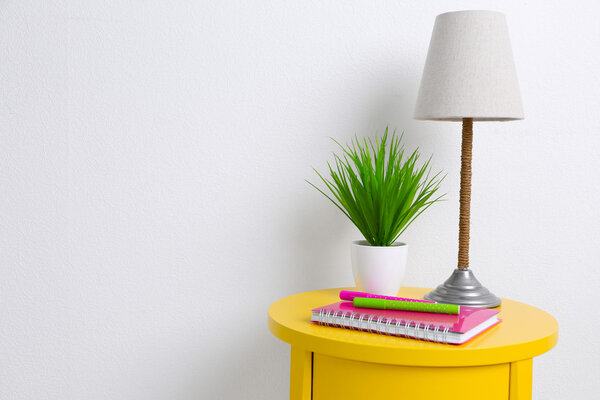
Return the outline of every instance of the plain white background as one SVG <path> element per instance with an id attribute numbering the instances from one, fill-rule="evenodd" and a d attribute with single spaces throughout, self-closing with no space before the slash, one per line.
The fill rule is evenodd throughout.
<path id="1" fill-rule="evenodd" d="M 289 1 L 285 2 L 101 1 L 43 1 L 7 0 L 0 2 L 0 252 L 0 399 L 284 399 L 288 394 L 289 346 L 273 337 L 267 329 L 267 306 L 281 297 L 306 290 L 352 285 L 348 243 L 360 235 L 338 210 L 303 180 L 316 178 L 311 168 L 323 169 L 335 148 L 328 136 L 344 141 L 382 131 L 386 125 L 404 132 L 409 150 L 419 146 L 425 157 L 433 154 L 433 167 L 449 174 L 443 185 L 449 201 L 433 207 L 410 227 L 403 239 L 411 245 L 406 285 L 433 286 L 443 281 L 455 266 L 457 247 L 460 123 L 413 121 L 412 112 L 435 16 L 448 10 L 489 9 L 506 12 L 526 115 L 524 122 L 475 123 L 473 174 L 471 263 L 479 278 L 498 295 L 530 303 L 552 313 L 560 323 L 559 346 L 534 360 L 534 398 L 539 399 L 588 399 L 598 397 L 600 365 L 597 309 L 599 281 L 599 185 L 600 33 L 597 2 L 537 1 Z"/>

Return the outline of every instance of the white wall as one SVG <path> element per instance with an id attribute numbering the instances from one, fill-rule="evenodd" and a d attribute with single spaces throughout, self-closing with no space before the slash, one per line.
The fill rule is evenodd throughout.
<path id="1" fill-rule="evenodd" d="M 457 248 L 460 124 L 414 121 L 411 117 L 435 15 L 456 9 L 494 9 L 507 13 L 526 114 L 523 122 L 475 124 L 471 262 L 479 278 L 497 294 L 536 305 L 553 314 L 560 322 L 559 346 L 534 361 L 534 397 L 540 399 L 591 398 L 599 393 L 599 324 L 591 301 L 599 302 L 599 187 L 600 29 L 597 20 L 600 7 L 596 2 L 537 1 L 333 2 L 53 1 L 7 0 L 0 3 L 0 172 L 1 176 L 0 391 L 1 399 L 283 399 L 288 393 L 289 346 L 268 333 L 266 311 L 271 302 L 289 294 L 319 288 L 351 285 L 348 242 L 360 236 L 341 214 L 303 180 L 315 177 L 310 167 L 323 168 L 335 147 L 327 137 L 348 141 L 354 133 L 367 136 L 387 125 L 404 131 L 409 148 L 419 145 L 425 155 L 434 154 L 434 167 L 449 173 L 443 186 L 449 201 L 434 207 L 411 227 L 404 238 L 411 245 L 407 285 L 432 286 L 444 280 L 454 266 Z"/>

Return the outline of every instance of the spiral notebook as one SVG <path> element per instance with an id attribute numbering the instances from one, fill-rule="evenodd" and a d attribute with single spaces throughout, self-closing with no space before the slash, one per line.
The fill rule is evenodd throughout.
<path id="1" fill-rule="evenodd" d="M 406 311 L 366 309 L 353 307 L 352 302 L 341 301 L 333 304 L 313 309 L 311 321 L 318 324 L 376 333 L 450 344 L 461 344 L 466 342 L 502 321 L 497 317 L 500 310 L 461 306 L 459 315 L 440 314 Z"/>

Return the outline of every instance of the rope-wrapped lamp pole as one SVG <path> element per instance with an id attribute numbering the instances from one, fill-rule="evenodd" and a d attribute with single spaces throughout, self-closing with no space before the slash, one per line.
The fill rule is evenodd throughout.
<path id="1" fill-rule="evenodd" d="M 462 118 L 461 166 L 459 231 L 458 265 L 452 274 L 444 283 L 425 295 L 425 299 L 448 304 L 456 304 L 480 307 L 497 307 L 502 301 L 481 284 L 474 275 L 469 266 L 470 216 L 471 189 L 473 132 L 473 118 Z"/>
<path id="2" fill-rule="evenodd" d="M 470 214 L 471 186 L 471 167 L 472 153 L 473 131 L 473 118 L 463 118 L 461 158 L 461 174 L 460 197 L 459 235 L 458 268 L 462 270 L 469 268 Z"/>

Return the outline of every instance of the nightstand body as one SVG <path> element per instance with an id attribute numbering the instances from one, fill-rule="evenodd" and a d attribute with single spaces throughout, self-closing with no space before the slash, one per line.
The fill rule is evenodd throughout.
<path id="1" fill-rule="evenodd" d="M 327 289 L 292 295 L 276 302 L 269 308 L 269 328 L 275 336 L 291 344 L 290 400 L 345 399 L 412 399 L 416 398 L 473 399 L 531 399 L 532 375 L 532 358 L 549 350 L 556 344 L 558 336 L 558 324 L 552 316 L 534 307 L 514 301 L 503 299 L 500 316 L 503 322 L 462 345 L 449 345 L 317 325 L 310 322 L 310 310 L 337 301 L 340 289 Z M 398 296 L 420 298 L 430 289 L 418 288 L 402 288 Z"/>

